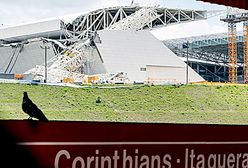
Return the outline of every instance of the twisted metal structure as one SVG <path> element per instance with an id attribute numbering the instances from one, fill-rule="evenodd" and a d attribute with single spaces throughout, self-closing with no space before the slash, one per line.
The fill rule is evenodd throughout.
<path id="1" fill-rule="evenodd" d="M 99 30 L 116 28 L 121 29 L 127 28 L 132 29 L 153 29 L 173 24 L 179 24 L 185 22 L 189 22 L 199 20 L 207 19 L 208 15 L 208 11 L 196 10 L 169 9 L 168 8 L 156 7 L 142 7 L 133 5 L 131 6 L 123 6 L 113 7 L 96 10 L 80 16 L 75 19 L 71 24 L 67 25 L 67 33 L 73 37 L 88 38 L 94 34 L 94 32 Z"/>
<path id="2" fill-rule="evenodd" d="M 60 20 L 34 24 L 30 25 L 35 28 L 49 27 L 47 31 L 40 30 L 39 35 L 44 38 L 43 40 L 52 44 L 56 56 L 49 61 L 48 76 L 50 76 L 50 80 L 60 81 L 65 76 L 77 76 L 81 78 L 81 76 L 75 74 L 81 74 L 80 70 L 91 56 L 89 53 L 93 50 L 97 50 L 96 45 L 94 45 L 94 40 L 97 34 L 97 31 L 105 29 L 114 30 L 139 30 L 146 29 L 150 30 L 166 26 L 173 24 L 177 24 L 199 20 L 207 19 L 208 15 L 208 11 L 196 10 L 170 9 L 156 6 L 148 7 L 142 7 L 134 5 L 129 6 L 122 6 L 106 8 L 93 11 L 82 15 L 78 17 L 71 23 L 66 23 Z M 17 38 L 16 38 L 15 34 L 11 34 L 4 43 L 7 43 L 12 40 L 16 42 L 25 41 L 28 39 L 37 37 L 37 31 L 36 34 L 23 34 Z M 41 79 L 44 77 L 44 66 L 40 65 L 27 72 L 34 74 Z M 20 27 L 16 27 L 16 30 L 20 30 Z"/>
<path id="3" fill-rule="evenodd" d="M 145 7 L 141 9 L 123 19 L 118 22 L 115 23 L 107 28 L 107 29 L 122 30 L 140 30 L 144 28 L 144 27 L 148 25 L 150 28 L 152 22 L 161 16 L 156 13 L 156 8 L 154 7 Z"/>
<path id="4" fill-rule="evenodd" d="M 107 8 L 94 11 L 84 15 L 80 16 L 73 21 L 71 25 L 70 24 L 66 25 L 64 31 L 69 40 L 74 39 L 73 44 L 67 47 L 66 51 L 58 55 L 54 61 L 50 69 L 53 67 L 69 71 L 70 73 L 74 72 L 86 62 L 87 54 L 87 50 L 92 47 L 90 40 L 94 39 L 96 35 L 96 31 L 104 29 L 115 30 L 133 30 L 152 29 L 173 24 L 198 20 L 206 19 L 207 15 L 206 11 L 182 10 L 170 9 L 154 7 L 146 7 L 131 6 L 127 7 L 119 7 Z"/>

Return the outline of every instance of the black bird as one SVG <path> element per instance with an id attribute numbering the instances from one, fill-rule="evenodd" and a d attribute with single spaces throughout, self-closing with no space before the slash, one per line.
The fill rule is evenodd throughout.
<path id="1" fill-rule="evenodd" d="M 28 96 L 27 92 L 24 92 L 24 94 L 22 104 L 22 110 L 29 115 L 29 118 L 27 119 L 32 119 L 32 117 L 36 118 L 41 121 L 48 121 L 48 120 L 41 110 L 28 98 Z"/>
<path id="2" fill-rule="evenodd" d="M 96 103 L 101 103 L 101 99 L 102 98 L 98 97 L 97 96 Z"/>

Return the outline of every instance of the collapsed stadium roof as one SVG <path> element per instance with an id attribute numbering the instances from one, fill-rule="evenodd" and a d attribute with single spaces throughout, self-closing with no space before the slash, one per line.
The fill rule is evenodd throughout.
<path id="1" fill-rule="evenodd" d="M 81 38 L 85 37 L 87 38 L 91 35 L 96 31 L 111 28 L 117 24 L 121 24 L 121 27 L 127 27 L 132 30 L 134 27 L 139 30 L 144 29 L 151 29 L 169 25 L 174 24 L 179 24 L 185 22 L 191 22 L 191 21 L 207 19 L 207 11 L 197 10 L 170 9 L 158 7 L 151 7 L 129 6 L 120 6 L 116 7 L 105 8 L 93 11 L 82 15 L 77 17 L 72 23 L 67 23 L 59 19 L 50 20 L 22 25 L 8 27 L 0 29 L 0 39 L 9 42 L 27 40 L 25 39 L 40 37 L 45 37 L 50 38 L 64 36 L 68 38 Z M 133 20 L 129 20 L 125 22 L 119 22 L 129 16 L 137 14 L 136 15 Z"/>
<path id="2" fill-rule="evenodd" d="M 25 71 L 32 74 L 40 79 L 44 79 L 44 73 L 45 69 L 42 65 L 42 53 L 44 53 L 40 46 L 48 45 L 52 54 L 48 55 L 49 61 L 48 73 L 51 80 L 60 81 L 66 76 L 82 78 L 82 75 L 76 75 L 82 73 L 87 75 L 94 74 L 110 74 L 123 73 L 127 75 L 132 82 L 139 82 L 151 79 L 160 80 L 175 83 L 185 83 L 185 78 L 186 64 L 180 60 L 171 52 L 158 40 L 149 35 L 151 32 L 143 33 L 137 33 L 137 36 L 131 35 L 133 31 L 137 31 L 145 29 L 152 29 L 173 24 L 179 24 L 183 22 L 206 19 L 208 15 L 206 11 L 187 10 L 152 7 L 127 6 L 125 7 L 114 7 L 97 10 L 80 16 L 71 23 L 66 23 L 58 19 L 14 27 L 0 29 L 0 38 L 2 41 L 2 52 L 1 56 L 4 61 L 0 67 L 0 71 L 11 73 L 22 73 Z M 113 65 L 117 57 L 120 64 L 128 64 L 133 61 L 132 73 L 119 66 Z M 190 82 L 202 81 L 203 79 L 190 68 L 191 77 Z M 146 48 L 151 47 L 149 54 L 144 53 L 142 47 L 139 43 L 142 43 L 142 39 L 147 40 Z M 118 36 L 118 43 L 110 45 L 105 45 L 112 41 L 110 37 L 103 35 L 107 34 L 112 37 Z M 34 57 L 33 61 L 22 64 L 24 58 L 30 57 Z M 144 58 L 143 65 L 137 63 Z M 33 49 L 29 50 L 29 46 L 34 46 Z M 36 67 L 29 71 L 30 66 Z M 171 79 L 173 74 L 178 77 Z M 140 81 L 140 75 L 144 77 Z M 147 61 L 153 59 L 157 61 Z M 130 59 L 126 60 L 127 55 Z M 114 34 L 106 32 L 115 32 Z M 110 57 L 111 53 L 116 53 L 114 54 Z M 103 32 L 98 33 L 101 29 Z M 125 37 L 129 37 L 128 41 Z M 8 48 L 8 52 L 4 51 Z M 123 52 L 119 51 L 123 48 Z M 160 61 L 166 59 L 168 61 Z M 164 73 L 167 71 L 171 73 Z M 36 38 L 35 40 L 29 39 Z M 125 34 L 125 36 L 120 35 Z M 119 50 L 114 49 L 119 48 Z"/>

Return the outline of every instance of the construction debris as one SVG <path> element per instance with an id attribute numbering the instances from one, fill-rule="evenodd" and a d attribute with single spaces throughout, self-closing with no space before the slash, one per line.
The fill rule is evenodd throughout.
<path id="1" fill-rule="evenodd" d="M 116 7 L 97 10 L 80 16 L 71 23 L 67 23 L 61 20 L 54 20 L 30 24 L 34 27 L 38 27 L 41 38 L 37 38 L 36 33 L 18 35 L 20 26 L 15 27 L 16 31 L 11 31 L 11 29 L 6 29 L 11 35 L 5 36 L 9 33 L 2 33 L 4 36 L 0 39 L 5 39 L 1 45 L 8 45 L 9 42 L 16 43 L 16 47 L 10 46 L 4 48 L 6 55 L 6 63 L 2 63 L 4 68 L 4 73 L 23 74 L 23 78 L 18 75 L 18 79 L 28 80 L 24 78 L 31 75 L 33 80 L 45 81 L 51 83 L 58 83 L 62 82 L 69 83 L 119 83 L 123 84 L 138 81 L 143 81 L 146 77 L 144 68 L 148 63 L 145 62 L 133 65 L 133 71 L 129 72 L 124 68 L 116 69 L 108 68 L 113 65 L 119 68 L 117 62 L 113 62 L 111 65 L 107 62 L 117 57 L 119 58 L 119 63 L 125 64 L 124 57 L 127 58 L 127 55 L 116 53 L 112 55 L 107 51 L 119 48 L 120 44 L 126 42 L 127 50 L 132 47 L 129 42 L 135 39 L 137 44 L 140 42 L 138 37 L 146 37 L 159 49 L 168 51 L 161 46 L 155 38 L 147 33 L 139 34 L 136 31 L 144 29 L 150 29 L 161 26 L 195 20 L 201 20 L 206 18 L 206 11 L 184 10 L 180 10 L 161 8 L 157 6 L 147 7 L 141 7 L 134 4 L 129 7 Z M 107 31 L 111 30 L 122 31 L 134 31 L 136 34 L 135 38 L 130 36 L 130 41 L 121 41 L 115 44 L 107 45 L 105 39 L 109 39 L 103 36 L 103 39 L 97 38 L 101 33 L 99 30 Z M 137 75 L 137 79 L 130 76 L 135 73 L 141 73 L 142 79 Z M 142 53 L 137 55 L 146 55 L 150 64 L 150 55 Z M 175 61 L 182 66 L 184 65 L 182 61 Z M 44 27 L 49 28 L 44 33 L 42 29 Z M 137 52 L 129 50 L 130 55 Z M 23 66 L 24 62 L 29 62 L 29 65 Z M 30 25 L 24 25 L 25 30 Z M 160 60 L 163 54 L 158 54 Z M 177 57 L 171 53 L 173 59 Z M 156 61 L 152 64 L 161 64 Z M 106 58 L 108 54 L 112 57 Z M 45 57 L 42 55 L 45 50 Z M 20 69 L 12 69 L 17 67 Z M 139 71 L 143 68 L 142 72 Z M 101 46 L 106 48 L 100 48 Z M 127 34 L 133 33 L 129 32 Z M 137 50 L 142 51 L 142 49 Z"/>

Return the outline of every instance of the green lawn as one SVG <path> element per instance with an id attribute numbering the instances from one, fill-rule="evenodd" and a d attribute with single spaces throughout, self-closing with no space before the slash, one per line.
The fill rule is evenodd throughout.
<path id="1" fill-rule="evenodd" d="M 101 121 L 136 122 L 151 122 L 174 123 L 204 123 L 239 124 L 248 124 L 248 86 L 209 86 L 203 85 L 173 86 L 154 86 L 136 85 L 125 88 L 108 88 L 104 89 L 96 88 L 75 88 L 48 86 L 17 84 L 0 84 L 0 119 L 27 119 L 28 117 L 21 109 L 23 91 L 27 91 L 30 97 L 46 115 L 49 120 L 66 120 Z M 95 102 L 98 96 L 101 97 L 102 103 Z"/>

